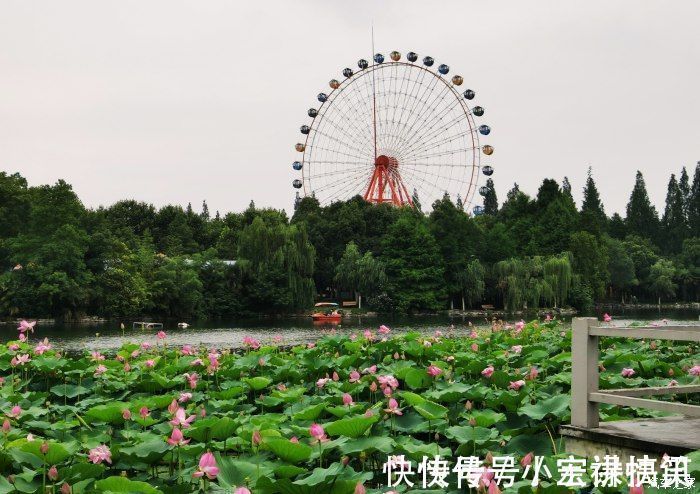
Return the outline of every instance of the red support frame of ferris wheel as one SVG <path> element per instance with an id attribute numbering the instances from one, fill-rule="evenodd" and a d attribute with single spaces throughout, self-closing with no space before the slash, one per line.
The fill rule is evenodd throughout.
<path id="1" fill-rule="evenodd" d="M 413 206 L 412 200 L 398 170 L 399 163 L 395 158 L 381 155 L 375 159 L 375 168 L 364 195 L 364 199 L 369 202 L 377 204 L 386 203 L 390 203 L 396 206 L 403 206 L 408 205 Z M 387 195 L 387 187 L 388 189 L 388 198 Z"/>

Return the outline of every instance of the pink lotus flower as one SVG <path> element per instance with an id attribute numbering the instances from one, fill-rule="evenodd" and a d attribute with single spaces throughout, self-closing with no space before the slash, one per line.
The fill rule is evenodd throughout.
<path id="1" fill-rule="evenodd" d="M 245 336 L 243 339 L 243 345 L 251 349 L 256 350 L 260 348 L 260 342 L 257 340 L 249 336 Z"/>
<path id="2" fill-rule="evenodd" d="M 102 375 L 108 370 L 106 366 L 102 364 L 99 364 L 96 368 L 93 375 L 98 376 Z"/>
<path id="3" fill-rule="evenodd" d="M 524 328 L 525 324 L 524 320 L 519 320 L 521 321 L 516 322 L 514 326 L 516 331 L 517 332 L 521 332 Z"/>
<path id="4" fill-rule="evenodd" d="M 23 355 L 18 355 L 11 360 L 11 365 L 14 366 L 24 366 L 24 364 L 26 364 L 31 361 L 29 354 L 21 354 Z"/>
<path id="5" fill-rule="evenodd" d="M 132 418 L 132 414 L 130 410 L 128 409 L 124 409 L 122 412 L 122 418 L 126 421 L 130 420 Z"/>
<path id="6" fill-rule="evenodd" d="M 360 373 L 355 370 L 354 370 L 350 372 L 349 378 L 349 382 L 352 383 L 359 381 L 361 377 Z"/>
<path id="7" fill-rule="evenodd" d="M 145 406 L 144 406 L 140 408 L 139 413 L 139 414 L 142 419 L 146 419 L 150 414 L 150 413 L 149 409 Z"/>
<path id="8" fill-rule="evenodd" d="M 21 320 L 17 329 L 22 333 L 29 332 L 34 332 L 34 326 L 36 325 L 36 321 L 33 321 L 29 322 L 25 320 Z"/>
<path id="9" fill-rule="evenodd" d="M 332 380 L 336 382 L 339 381 L 339 376 L 337 372 L 335 370 L 332 375 Z"/>
<path id="10" fill-rule="evenodd" d="M 174 426 L 178 426 L 184 428 L 189 428 L 191 423 L 195 420 L 196 416 L 194 415 L 186 416 L 186 411 L 180 407 L 175 413 L 174 418 L 169 423 Z"/>
<path id="11" fill-rule="evenodd" d="M 166 337 L 166 333 L 162 330 L 157 333 L 157 338 L 161 340 L 165 339 Z"/>
<path id="12" fill-rule="evenodd" d="M 388 408 L 384 409 L 384 412 L 388 414 L 398 415 L 402 415 L 402 411 L 398 407 L 398 402 L 393 398 L 391 398 L 388 403 Z"/>
<path id="13" fill-rule="evenodd" d="M 353 403 L 353 399 L 351 395 L 347 393 L 344 393 L 342 397 L 343 404 L 347 406 L 351 406 Z"/>
<path id="14" fill-rule="evenodd" d="M 516 381 L 510 382 L 508 389 L 512 389 L 517 391 L 526 384 L 524 380 L 520 380 Z"/>
<path id="15" fill-rule="evenodd" d="M 51 349 L 51 345 L 49 343 L 48 338 L 44 338 L 44 340 L 37 345 L 34 350 L 35 355 L 41 355 L 47 351 Z"/>
<path id="16" fill-rule="evenodd" d="M 538 369 L 535 367 L 531 367 L 527 376 L 526 375 L 526 379 L 531 380 L 532 380 L 536 379 L 539 373 Z"/>
<path id="17" fill-rule="evenodd" d="M 145 341 L 141 343 L 141 348 L 146 351 L 150 349 L 152 346 L 150 342 Z"/>
<path id="18" fill-rule="evenodd" d="M 23 343 L 27 341 L 27 337 L 24 333 L 20 333 L 19 336 L 19 337 L 20 342 L 24 342 Z"/>
<path id="19" fill-rule="evenodd" d="M 381 325 L 378 330 L 378 333 L 384 335 L 389 334 L 391 330 L 390 328 L 385 325 Z"/>
<path id="20" fill-rule="evenodd" d="M 19 350 L 20 346 L 19 344 L 15 343 L 12 343 L 8 344 L 8 349 L 13 352 Z"/>
<path id="21" fill-rule="evenodd" d="M 180 395 L 178 399 L 178 402 L 183 403 L 185 403 L 191 400 L 193 395 L 191 394 L 193 393 L 186 392 L 182 392 L 184 393 L 180 393 Z"/>
<path id="22" fill-rule="evenodd" d="M 691 375 L 696 376 L 700 376 L 700 365 L 695 365 L 687 371 Z"/>
<path id="23" fill-rule="evenodd" d="M 355 487 L 353 494 L 366 494 L 366 490 L 363 484 L 359 482 L 358 482 Z"/>
<path id="24" fill-rule="evenodd" d="M 321 378 L 317 380 L 316 384 L 317 388 L 322 389 L 330 379 L 328 378 Z"/>
<path id="25" fill-rule="evenodd" d="M 612 321 L 612 317 L 608 314 L 606 312 L 603 316 L 603 321 L 607 323 Z"/>
<path id="26" fill-rule="evenodd" d="M 238 487 L 234 492 L 234 494 L 251 494 L 251 491 L 245 487 Z"/>
<path id="27" fill-rule="evenodd" d="M 126 362 L 123 367 L 124 372 L 130 372 L 131 368 L 131 365 L 127 362 Z"/>
<path id="28" fill-rule="evenodd" d="M 368 341 L 372 341 L 374 338 L 374 336 L 372 332 L 368 329 L 363 332 L 364 336 Z"/>
<path id="29" fill-rule="evenodd" d="M 52 465 L 50 469 L 48 470 L 47 475 L 48 477 L 52 482 L 57 480 L 58 478 L 58 471 L 55 465 Z"/>
<path id="30" fill-rule="evenodd" d="M 197 385 L 198 377 L 199 376 L 195 373 L 190 374 L 185 372 L 184 376 L 186 379 L 191 389 L 195 389 Z"/>
<path id="31" fill-rule="evenodd" d="M 140 355 L 140 351 L 138 350 L 133 350 L 131 353 L 131 358 L 136 358 Z"/>
<path id="32" fill-rule="evenodd" d="M 211 480 L 216 478 L 219 472 L 214 455 L 210 451 L 202 455 L 199 462 L 198 470 L 193 473 L 193 477 L 198 478 L 202 477 L 205 475 Z"/>
<path id="33" fill-rule="evenodd" d="M 621 372 L 622 377 L 629 378 L 633 377 L 636 373 L 632 368 L 624 368 Z"/>
<path id="34" fill-rule="evenodd" d="M 16 406 L 13 406 L 10 412 L 6 414 L 8 417 L 16 419 L 21 415 L 22 411 L 21 407 L 18 405 L 14 405 Z"/>
<path id="35" fill-rule="evenodd" d="M 316 423 L 312 423 L 309 429 L 309 432 L 313 439 L 312 443 L 318 443 L 328 441 L 328 439 L 322 426 Z"/>
<path id="36" fill-rule="evenodd" d="M 98 351 L 92 351 L 91 354 L 91 360 L 95 362 L 102 361 L 106 360 L 105 359 L 105 356 L 103 355 Z"/>
<path id="37" fill-rule="evenodd" d="M 520 354 L 522 350 L 522 346 L 520 345 L 515 345 L 511 347 L 511 351 L 516 354 Z"/>
<path id="38" fill-rule="evenodd" d="M 195 355 L 195 351 L 193 349 L 191 345 L 183 345 L 183 347 L 181 349 L 181 354 L 185 356 L 190 356 Z"/>
<path id="39" fill-rule="evenodd" d="M 397 379 L 392 375 L 380 375 L 376 377 L 379 384 L 382 389 L 389 387 L 395 389 L 399 388 L 399 383 Z"/>
<path id="40" fill-rule="evenodd" d="M 190 441 L 190 439 L 184 439 L 184 436 L 182 432 L 179 428 L 173 428 L 171 435 L 167 440 L 168 444 L 172 446 L 182 446 L 188 444 Z"/>
<path id="41" fill-rule="evenodd" d="M 531 465 L 534 458 L 534 453 L 532 452 L 528 452 L 520 461 L 520 465 L 524 468 L 528 465 Z"/>
<path id="42" fill-rule="evenodd" d="M 495 371 L 494 367 L 493 366 L 489 366 L 482 370 L 481 375 L 487 378 L 490 378 Z"/>
<path id="43" fill-rule="evenodd" d="M 146 360 L 144 365 L 145 365 L 146 368 L 152 368 L 155 366 L 155 362 L 153 359 L 149 359 L 147 360 Z"/>
<path id="44" fill-rule="evenodd" d="M 97 448 L 90 449 L 88 457 L 90 461 L 94 464 L 99 464 L 106 461 L 108 464 L 112 464 L 111 452 L 107 445 L 102 444 L 102 445 L 95 447 Z"/>
<path id="45" fill-rule="evenodd" d="M 443 373 L 442 369 L 434 365 L 430 365 L 426 370 L 427 374 L 433 377 L 437 377 Z"/>
<path id="46" fill-rule="evenodd" d="M 293 436 L 290 440 L 291 443 L 295 443 L 295 444 L 299 443 L 299 439 L 295 436 Z"/>
<path id="47" fill-rule="evenodd" d="M 167 409 L 170 414 L 173 414 L 178 410 L 179 406 L 178 401 L 174 399 L 173 399 L 170 404 L 169 404 Z"/>
<path id="48" fill-rule="evenodd" d="M 472 351 L 477 352 L 478 352 L 479 348 L 477 344 L 476 343 L 472 343 L 471 348 Z"/>
<path id="49" fill-rule="evenodd" d="M 545 322 L 550 322 L 552 319 L 551 315 L 548 313 L 547 313 L 545 318 Z"/>
<path id="50" fill-rule="evenodd" d="M 372 366 L 366 368 L 361 372 L 364 374 L 371 374 L 371 375 L 375 374 L 377 370 L 377 366 L 376 365 L 372 365 Z"/>
<path id="51" fill-rule="evenodd" d="M 189 364 L 192 366 L 203 366 L 204 364 L 201 358 L 196 358 Z"/>
<path id="52" fill-rule="evenodd" d="M 3 422 L 1 430 L 5 434 L 9 433 L 11 429 L 11 425 L 9 419 L 5 419 Z"/>
<path id="53" fill-rule="evenodd" d="M 376 392 L 378 388 L 377 383 L 378 382 L 374 381 L 370 384 L 369 388 L 370 392 Z"/>
<path id="54" fill-rule="evenodd" d="M 316 344 L 312 342 L 310 343 L 308 343 L 307 346 L 308 349 L 312 349 L 315 348 Z"/>
<path id="55" fill-rule="evenodd" d="M 387 386 L 382 389 L 384 396 L 388 397 L 392 396 L 393 391 L 392 388 Z"/>

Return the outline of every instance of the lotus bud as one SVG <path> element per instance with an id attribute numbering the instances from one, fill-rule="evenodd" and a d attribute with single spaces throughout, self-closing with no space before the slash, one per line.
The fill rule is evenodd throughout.
<path id="1" fill-rule="evenodd" d="M 655 350 L 657 347 L 657 345 L 655 341 L 652 341 L 650 344 L 650 349 Z"/>
<path id="2" fill-rule="evenodd" d="M 252 441 L 253 445 L 257 446 L 261 444 L 262 440 L 262 438 L 260 432 L 261 431 L 255 430 L 253 433 L 252 437 Z"/>
<path id="3" fill-rule="evenodd" d="M 493 463 L 493 456 L 491 452 L 489 451 L 485 457 L 484 463 L 490 465 L 494 464 Z"/>
<path id="4" fill-rule="evenodd" d="M 58 473 L 57 469 L 55 465 L 53 465 L 48 471 L 48 478 L 52 481 L 56 481 L 58 478 Z"/>
<path id="5" fill-rule="evenodd" d="M 40 447 L 40 452 L 44 455 L 48 454 L 49 450 L 49 445 L 45 440 Z"/>
<path id="6" fill-rule="evenodd" d="M 477 426 L 476 425 L 476 420 L 474 418 L 470 418 L 469 421 L 469 425 L 473 427 Z"/>
<path id="7" fill-rule="evenodd" d="M 11 427 L 9 419 L 5 419 L 2 425 L 2 432 L 5 434 L 9 433 L 11 429 Z"/>
<path id="8" fill-rule="evenodd" d="M 13 484 L 15 483 L 15 475 L 13 474 L 9 474 L 7 478 L 10 483 Z"/>
<path id="9" fill-rule="evenodd" d="M 437 431 L 434 435 L 434 437 L 435 441 L 439 441 L 440 437 L 440 435 Z"/>
<path id="10" fill-rule="evenodd" d="M 348 465 L 350 460 L 349 456 L 345 455 L 346 456 L 343 456 L 341 460 L 344 467 Z"/>
<path id="11" fill-rule="evenodd" d="M 673 368 L 670 368 L 668 371 L 668 375 L 670 376 L 674 376 L 674 372 Z"/>
<path id="12" fill-rule="evenodd" d="M 71 488 L 69 484 L 65 482 L 61 485 L 60 492 L 62 494 L 71 494 Z"/>
<path id="13" fill-rule="evenodd" d="M 468 411 L 472 410 L 473 406 L 473 404 L 470 400 L 467 400 L 466 404 L 465 402 L 465 409 Z"/>
<path id="14" fill-rule="evenodd" d="M 131 411 L 128 409 L 124 409 L 122 413 L 122 416 L 125 421 L 128 420 L 130 420 L 132 416 Z"/>

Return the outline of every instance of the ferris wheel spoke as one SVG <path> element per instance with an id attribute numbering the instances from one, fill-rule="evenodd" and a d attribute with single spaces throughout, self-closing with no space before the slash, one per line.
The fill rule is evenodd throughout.
<path id="1" fill-rule="evenodd" d="M 315 175 L 314 178 L 322 178 L 354 173 L 359 167 L 355 167 L 346 169 L 337 169 L 333 171 L 325 172 Z M 361 166 L 371 173 L 371 169 L 369 168 L 367 164 Z"/>
<path id="2" fill-rule="evenodd" d="M 316 189 L 319 194 L 324 193 L 326 194 L 326 200 L 330 201 L 342 197 L 353 189 L 357 191 L 357 194 L 361 194 L 362 190 L 361 184 L 367 180 L 363 179 L 367 174 L 367 173 L 363 171 L 362 173 L 358 172 L 348 177 L 343 181 L 339 181 L 339 180 Z"/>
<path id="3" fill-rule="evenodd" d="M 452 127 L 455 124 L 464 119 L 463 107 L 459 101 L 457 101 L 445 110 L 444 114 L 448 115 L 452 113 L 457 113 L 452 119 L 440 126 L 442 119 L 434 121 L 426 129 L 419 129 L 419 131 L 412 134 L 409 141 L 411 146 L 419 146 L 426 142 L 427 142 L 437 134 Z M 470 124 L 470 131 L 473 132 L 475 131 Z M 436 126 L 438 128 L 437 133 L 435 130 Z"/>
<path id="4" fill-rule="evenodd" d="M 421 85 L 426 73 L 424 71 L 420 71 L 419 75 L 415 77 L 409 77 L 410 72 L 404 67 L 404 74 L 408 74 L 402 77 L 402 81 L 411 81 L 406 83 L 406 89 L 403 91 L 400 90 L 397 96 L 395 109 L 400 108 L 400 113 L 398 119 L 394 118 L 395 125 L 390 129 L 390 133 L 394 134 L 394 136 L 398 135 L 400 122 L 404 122 L 404 116 L 409 105 L 409 101 L 412 101 L 414 97 L 414 91 L 416 94 Z M 395 136 L 389 143 L 389 147 L 396 148 L 397 142 Z"/>
<path id="5" fill-rule="evenodd" d="M 330 134 L 321 130 L 328 123 L 339 132 L 338 133 L 348 140 L 342 140 L 336 137 L 329 137 L 339 143 L 348 146 L 350 142 L 356 145 L 356 151 L 361 152 L 365 141 L 363 138 L 363 130 L 356 127 L 352 122 L 352 130 L 345 126 L 330 116 L 336 117 L 334 113 L 328 115 L 324 115 L 323 123 L 316 128 L 312 128 L 312 132 L 314 133 L 314 139 L 316 134 L 321 134 L 325 136 L 330 136 Z M 347 124 L 351 122 L 345 113 L 338 116 L 341 122 L 344 120 Z"/>
<path id="6" fill-rule="evenodd" d="M 403 121 L 404 123 L 399 134 L 403 142 L 408 142 L 408 136 L 407 135 L 412 129 L 421 112 L 420 109 L 424 109 L 429 108 L 426 102 L 434 90 L 439 80 L 436 76 L 425 84 L 423 84 L 423 80 L 428 72 L 426 71 L 422 72 L 423 78 L 417 87 L 417 91 L 410 104 L 409 108 Z"/>
<path id="7" fill-rule="evenodd" d="M 332 135 L 319 130 L 314 131 L 324 137 L 342 145 L 345 145 L 348 150 L 355 152 L 358 157 L 364 153 L 363 149 L 353 146 L 348 145 L 345 141 L 340 140 Z"/>
<path id="8" fill-rule="evenodd" d="M 424 152 L 431 151 L 439 147 L 464 138 L 464 136 L 458 134 L 437 142 L 436 142 L 429 146 L 416 150 L 416 152 Z M 435 157 L 440 156 L 453 155 L 475 150 L 479 148 L 470 146 L 466 146 L 455 150 L 443 151 L 437 151 L 434 153 L 429 154 Z M 404 157 L 405 161 L 417 160 L 426 158 L 426 156 L 412 154 Z"/>
<path id="9" fill-rule="evenodd" d="M 439 103 L 440 105 L 451 92 L 445 85 L 434 97 L 424 103 L 423 107 L 414 117 L 412 121 L 408 122 L 404 137 L 405 141 L 410 146 L 414 144 L 418 134 L 424 131 L 423 125 L 420 124 L 427 120 L 429 108 L 432 108 L 433 111 L 437 111 Z"/>
<path id="10" fill-rule="evenodd" d="M 439 138 L 444 133 L 448 131 L 464 119 L 464 115 L 462 113 L 461 118 L 459 114 L 446 123 L 441 126 L 434 124 L 429 128 L 425 129 L 425 133 L 420 134 L 411 144 L 406 151 L 409 156 L 418 146 L 431 144 L 433 140 Z M 467 135 L 475 133 L 477 130 L 470 127 L 469 132 L 463 131 L 461 129 L 456 132 L 458 132 L 457 136 L 461 138 Z"/>

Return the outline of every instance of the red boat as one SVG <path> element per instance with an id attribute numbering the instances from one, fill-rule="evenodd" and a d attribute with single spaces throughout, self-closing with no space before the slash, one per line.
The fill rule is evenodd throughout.
<path id="1" fill-rule="evenodd" d="M 325 314 L 323 313 L 315 313 L 311 315 L 314 322 L 319 322 L 338 323 L 342 320 L 342 315 L 338 313 Z"/>
<path id="2" fill-rule="evenodd" d="M 338 304 L 330 302 L 320 302 L 315 304 L 315 309 L 333 309 L 326 312 L 316 312 L 311 315 L 314 322 L 325 323 L 340 323 L 342 317 L 342 313 L 338 309 Z"/>

